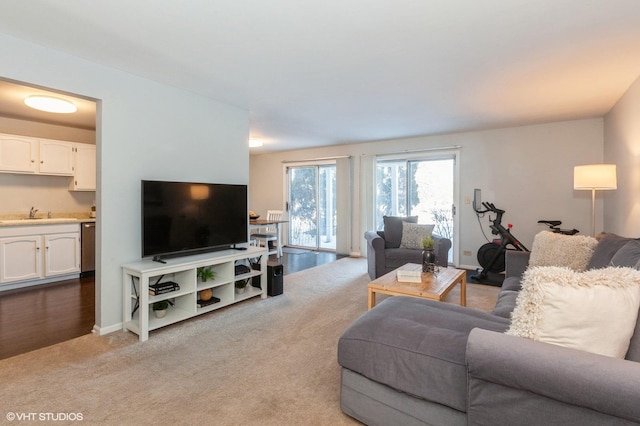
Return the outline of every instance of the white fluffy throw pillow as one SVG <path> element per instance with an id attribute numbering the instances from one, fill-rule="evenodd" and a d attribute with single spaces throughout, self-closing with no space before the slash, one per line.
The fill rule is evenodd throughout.
<path id="1" fill-rule="evenodd" d="M 542 231 L 535 236 L 529 262 L 529 266 L 554 266 L 567 267 L 576 271 L 584 271 L 590 260 L 598 243 L 596 239 L 592 237 L 575 235 L 571 236 L 547 231 Z"/>
<path id="2" fill-rule="evenodd" d="M 522 287 L 512 314 L 512 322 L 507 334 L 513 335 L 618 358 L 624 358 L 629 346 L 636 324 L 640 302 L 640 271 L 630 268 L 618 268 L 614 267 L 578 272 L 562 267 L 534 267 L 527 270 L 523 278 Z"/>

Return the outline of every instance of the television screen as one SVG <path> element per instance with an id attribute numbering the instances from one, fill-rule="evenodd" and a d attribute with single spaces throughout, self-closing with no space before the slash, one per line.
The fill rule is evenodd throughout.
<path id="1" fill-rule="evenodd" d="M 227 248 L 235 244 L 247 242 L 248 224 L 247 185 L 155 181 L 142 180 L 142 257 L 156 257 L 210 251 Z"/>

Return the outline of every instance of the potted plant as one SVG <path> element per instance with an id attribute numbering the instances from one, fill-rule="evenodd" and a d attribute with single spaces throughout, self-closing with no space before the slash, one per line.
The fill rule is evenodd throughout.
<path id="1" fill-rule="evenodd" d="M 421 242 L 423 248 L 422 257 L 422 272 L 434 272 L 436 262 L 436 258 L 434 250 L 435 242 L 432 236 L 426 236 Z"/>
<path id="2" fill-rule="evenodd" d="M 197 269 L 197 277 L 201 279 L 204 283 L 205 282 L 209 279 L 213 280 L 215 277 L 215 272 L 209 267 L 200 267 L 198 268 Z"/>
<path id="3" fill-rule="evenodd" d="M 166 300 L 161 300 L 163 301 L 154 302 L 152 306 L 153 311 L 156 318 L 163 318 L 166 314 L 166 312 L 169 306 L 169 302 Z"/>
<path id="4" fill-rule="evenodd" d="M 243 280 L 239 280 L 235 282 L 235 289 L 237 294 L 241 294 L 245 292 L 246 287 L 249 281 L 249 279 L 245 279 Z"/>

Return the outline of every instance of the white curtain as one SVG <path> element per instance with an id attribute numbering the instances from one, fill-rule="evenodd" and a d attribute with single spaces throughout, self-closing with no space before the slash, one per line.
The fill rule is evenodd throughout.
<path id="1" fill-rule="evenodd" d="M 376 155 L 372 154 L 365 154 L 360 157 L 360 233 L 359 237 L 360 245 L 360 251 L 361 255 L 366 257 L 366 242 L 364 239 L 364 232 L 368 230 L 375 230 L 375 183 Z"/>
<path id="2" fill-rule="evenodd" d="M 351 253 L 351 222 L 352 210 L 351 195 L 353 191 L 353 183 L 352 174 L 351 157 L 346 157 L 336 159 L 336 205 L 337 215 L 336 222 L 338 225 L 336 231 L 336 253 L 348 255 Z"/>

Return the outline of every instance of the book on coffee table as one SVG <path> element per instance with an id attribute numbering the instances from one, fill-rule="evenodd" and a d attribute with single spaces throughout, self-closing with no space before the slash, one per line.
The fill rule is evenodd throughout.
<path id="1" fill-rule="evenodd" d="M 398 282 L 421 283 L 421 275 L 422 271 L 421 268 L 416 269 L 414 265 L 405 265 L 401 267 L 396 271 L 396 278 Z"/>

